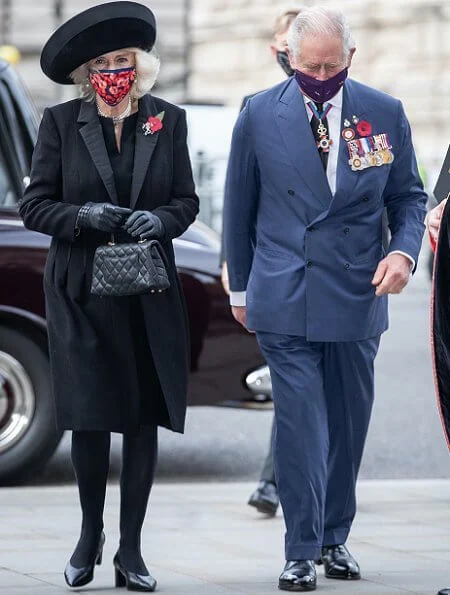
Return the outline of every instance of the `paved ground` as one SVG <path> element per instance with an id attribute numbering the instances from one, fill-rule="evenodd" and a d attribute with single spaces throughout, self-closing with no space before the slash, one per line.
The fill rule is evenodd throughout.
<path id="1" fill-rule="evenodd" d="M 283 523 L 281 515 L 274 519 L 264 519 L 244 504 L 252 484 L 244 483 L 192 483 L 186 484 L 160 483 L 154 489 L 151 509 L 144 532 L 143 549 L 146 559 L 159 582 L 159 592 L 168 594 L 199 595 L 245 594 L 262 595 L 276 592 L 277 578 L 283 563 L 282 549 Z M 365 580 L 350 583 L 324 579 L 320 569 L 318 593 L 392 595 L 404 593 L 435 595 L 438 589 L 450 583 L 450 480 L 366 480 L 359 485 L 359 512 L 350 543 L 351 549 L 360 562 Z M 63 582 L 62 569 L 77 537 L 78 511 L 75 487 L 69 486 L 1 489 L 0 494 L 0 591 L 6 595 L 34 595 L 68 592 Z M 93 583 L 81 590 L 100 593 L 115 592 L 111 560 L 117 543 L 118 487 L 115 483 L 109 487 L 105 520 L 107 538 L 102 566 L 97 569 Z"/>

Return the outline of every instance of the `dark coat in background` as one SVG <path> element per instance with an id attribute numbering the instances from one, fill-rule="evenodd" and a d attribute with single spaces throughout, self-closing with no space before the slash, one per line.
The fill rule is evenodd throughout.
<path id="1" fill-rule="evenodd" d="M 450 210 L 450 200 L 446 205 L 442 216 L 436 252 L 432 285 L 432 305 L 431 309 L 432 343 L 432 353 L 434 376 L 439 408 L 447 445 L 450 450 L 450 305 L 450 226 L 449 222 Z"/>
<path id="2" fill-rule="evenodd" d="M 92 230 L 84 230 L 76 237 L 75 225 L 79 207 L 89 201 L 118 203 L 113 174 L 95 104 L 74 100 L 45 110 L 33 158 L 30 182 L 19 209 L 26 227 L 53 236 L 44 277 L 52 378 L 58 424 L 61 429 L 86 430 L 132 431 L 140 425 L 143 405 L 154 422 L 179 432 L 184 430 L 188 368 L 188 335 L 185 305 L 175 265 L 172 239 L 183 233 L 195 218 L 198 208 L 186 142 L 187 129 L 184 111 L 158 98 L 147 95 L 139 100 L 130 206 L 135 210 L 150 210 L 163 221 L 166 234 L 161 242 L 169 262 L 170 289 L 161 294 L 152 294 L 131 298 L 98 297 L 90 294 L 93 255 L 97 246 L 108 241 L 108 234 Z M 147 337 L 152 356 L 144 367 L 147 381 L 144 387 L 137 371 L 139 343 L 134 335 L 136 331 Z M 149 116 L 155 116 L 164 110 L 163 128 L 155 134 L 144 136 L 142 126 Z M 132 328 L 130 308 L 141 310 L 146 329 Z"/>

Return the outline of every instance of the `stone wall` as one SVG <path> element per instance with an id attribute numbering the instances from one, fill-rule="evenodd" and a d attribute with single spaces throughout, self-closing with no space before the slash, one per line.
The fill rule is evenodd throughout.
<path id="1" fill-rule="evenodd" d="M 360 81 L 385 91 L 401 99 L 411 122 L 416 149 L 421 162 L 428 172 L 430 184 L 434 181 L 450 140 L 450 0 L 379 0 L 375 2 L 364 2 L 360 0 L 328 0 L 326 4 L 344 11 L 352 28 L 357 48 L 350 75 Z M 280 81 L 282 75 L 269 50 L 270 28 L 274 15 L 287 3 L 277 0 L 194 0 L 191 22 L 192 28 L 192 73 L 189 79 L 189 92 L 191 97 L 219 101 L 237 106 L 244 95 L 263 89 Z M 303 5 L 322 4 L 326 2 L 305 1 Z"/>
<path id="2" fill-rule="evenodd" d="M 70 86 L 64 87 L 51 83 L 42 73 L 39 66 L 39 55 L 43 45 L 58 24 L 55 14 L 55 0 L 12 0 L 12 27 L 7 39 L 1 41 L 16 45 L 22 53 L 22 59 L 18 66 L 19 73 L 25 78 L 33 97 L 40 107 L 49 104 L 72 98 L 75 90 Z M 185 95 L 186 77 L 189 70 L 188 63 L 189 54 L 186 50 L 188 44 L 187 11 L 189 0 L 139 0 L 152 8 L 156 15 L 158 28 L 157 47 L 162 63 L 158 84 L 160 91 L 167 99 L 175 101 Z M 103 4 L 106 0 L 61 0 L 62 8 L 62 20 L 66 20 L 75 14 L 97 4 Z M 3 17 L 0 3 L 0 19 Z"/>
<path id="3" fill-rule="evenodd" d="M 328 0 L 326 4 L 343 9 L 353 30 L 357 48 L 351 72 L 354 78 L 392 94 L 403 101 L 412 125 L 416 148 L 422 164 L 428 170 L 430 183 L 434 180 L 450 139 L 450 0 L 380 0 L 371 3 L 360 0 Z M 163 60 L 157 93 L 177 103 L 188 100 L 220 102 L 237 107 L 244 95 L 266 88 L 280 81 L 282 74 L 268 48 L 274 15 L 286 4 L 284 0 L 140 0 L 154 9 L 158 23 L 158 49 Z M 73 95 L 73 89 L 52 85 L 40 71 L 38 58 L 41 47 L 56 25 L 53 8 L 56 0 L 12 0 L 12 29 L 8 41 L 17 45 L 24 55 L 18 67 L 39 106 L 69 98 Z M 81 10 L 105 0 L 63 0 L 64 19 Z M 313 0 L 304 0 L 303 5 L 322 4 Z"/>

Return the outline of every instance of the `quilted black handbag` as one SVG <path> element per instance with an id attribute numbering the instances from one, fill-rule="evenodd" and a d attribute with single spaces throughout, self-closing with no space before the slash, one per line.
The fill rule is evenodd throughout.
<path id="1" fill-rule="evenodd" d="M 93 263 L 93 269 L 91 289 L 92 294 L 103 296 L 126 296 L 150 293 L 160 293 L 169 288 L 170 283 L 168 278 L 166 256 L 163 249 L 157 240 L 141 240 L 134 243 L 116 243 L 112 241 L 106 245 L 99 246 L 95 252 Z"/>

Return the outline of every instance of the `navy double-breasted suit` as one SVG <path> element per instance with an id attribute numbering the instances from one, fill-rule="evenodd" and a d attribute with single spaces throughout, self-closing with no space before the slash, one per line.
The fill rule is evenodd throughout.
<path id="1" fill-rule="evenodd" d="M 350 79 L 344 83 L 341 128 L 353 115 L 372 124 L 372 134 L 387 133 L 395 157 L 392 163 L 352 172 L 345 139 L 332 139 L 339 144 L 336 190 L 332 195 L 312 134 L 303 99 L 295 79 L 291 79 L 251 98 L 239 118 L 234 129 L 225 194 L 225 246 L 231 292 L 246 291 L 247 327 L 255 330 L 271 371 L 277 424 L 275 454 L 277 478 L 287 526 L 286 559 L 317 558 L 322 545 L 344 544 L 355 512 L 354 489 L 373 401 L 373 364 L 381 333 L 388 328 L 387 297 L 376 297 L 371 281 L 384 252 L 382 242 L 382 208 L 387 207 L 391 236 L 389 251 L 402 251 L 417 261 L 423 234 L 426 198 L 419 177 L 407 120 L 400 101 Z"/>

